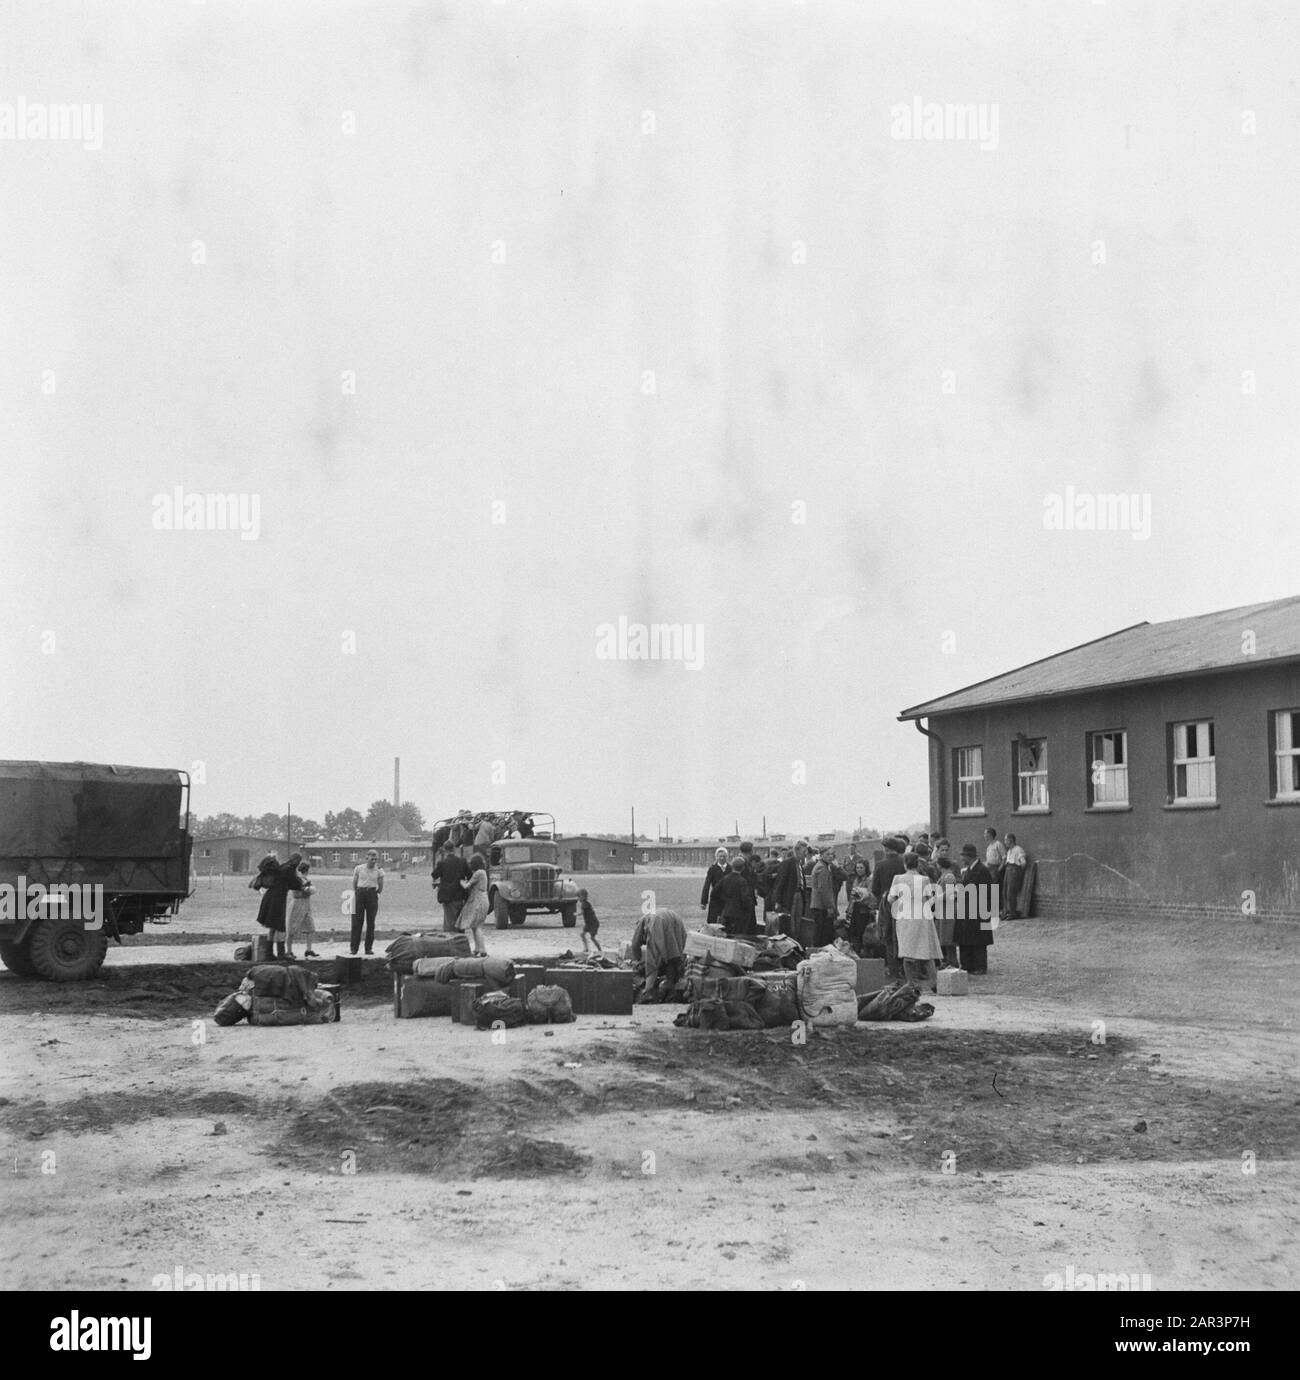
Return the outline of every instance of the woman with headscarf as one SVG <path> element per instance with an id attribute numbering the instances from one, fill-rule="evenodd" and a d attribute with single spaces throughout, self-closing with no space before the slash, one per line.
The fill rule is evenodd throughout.
<path id="1" fill-rule="evenodd" d="M 263 891 L 256 922 L 269 931 L 277 957 L 285 957 L 288 893 L 300 884 L 299 864 L 302 860 L 302 853 L 293 853 L 285 864 L 279 864 L 275 855 L 269 854 L 261 860 L 257 876 L 250 883 L 250 888 Z"/>
<path id="2" fill-rule="evenodd" d="M 308 958 L 318 956 L 311 946 L 315 933 L 314 918 L 311 899 L 314 892 L 314 884 L 309 880 L 310 863 L 304 859 L 299 865 L 299 884 L 293 889 L 286 930 L 286 953 L 288 957 L 294 957 L 293 945 L 296 938 L 302 938 L 305 944 L 303 956 Z"/>
<path id="3" fill-rule="evenodd" d="M 718 885 L 729 871 L 728 858 L 728 850 L 724 847 L 718 847 L 715 851 L 715 859 L 708 869 L 701 894 L 700 903 L 702 908 L 707 908 L 706 923 L 716 925 L 721 909 L 722 901 L 718 894 Z"/>

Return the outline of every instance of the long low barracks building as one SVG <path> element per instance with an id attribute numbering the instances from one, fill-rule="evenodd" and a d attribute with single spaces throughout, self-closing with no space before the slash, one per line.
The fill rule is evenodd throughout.
<path id="1" fill-rule="evenodd" d="M 1296 597 L 1158 624 L 1142 623 L 901 712 L 928 736 L 931 821 L 956 847 L 969 840 L 983 846 L 983 828 L 1014 832 L 1038 867 L 1038 912 L 1048 916 L 1103 911 L 1195 910 L 1239 918 L 1252 913 L 1300 918 L 1300 600 Z"/>

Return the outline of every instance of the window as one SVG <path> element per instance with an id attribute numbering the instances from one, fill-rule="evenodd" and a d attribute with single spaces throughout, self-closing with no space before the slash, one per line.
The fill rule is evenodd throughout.
<path id="1" fill-rule="evenodd" d="M 955 807 L 957 813 L 981 812 L 984 808 L 984 781 L 982 755 L 982 746 L 970 746 L 955 749 L 955 782 L 956 786 Z"/>
<path id="2" fill-rule="evenodd" d="M 1112 730 L 1089 734 L 1089 806 L 1096 807 L 1127 805 L 1129 800 L 1128 781 L 1127 734 L 1125 730 Z"/>
<path id="3" fill-rule="evenodd" d="M 1049 808 L 1047 746 L 1046 739 L 1034 739 L 1022 738 L 1016 741 L 1014 752 L 1017 783 L 1017 810 L 1045 810 Z"/>
<path id="4" fill-rule="evenodd" d="M 1273 796 L 1279 799 L 1300 799 L 1300 710 L 1280 710 L 1273 713 Z"/>
<path id="5" fill-rule="evenodd" d="M 1173 725 L 1173 800 L 1178 801 L 1214 801 L 1216 797 L 1214 721 L 1197 721 Z"/>

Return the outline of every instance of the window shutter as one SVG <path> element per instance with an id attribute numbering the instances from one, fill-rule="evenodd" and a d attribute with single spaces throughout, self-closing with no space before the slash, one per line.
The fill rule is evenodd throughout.
<path id="1" fill-rule="evenodd" d="M 1175 726 L 1171 723 L 1167 723 L 1166 728 L 1167 803 L 1172 804 L 1175 797 L 1175 774 L 1174 763 L 1175 741 Z"/>

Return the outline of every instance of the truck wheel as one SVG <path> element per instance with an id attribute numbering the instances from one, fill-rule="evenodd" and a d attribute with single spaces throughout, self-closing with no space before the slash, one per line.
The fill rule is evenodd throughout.
<path id="1" fill-rule="evenodd" d="M 503 897 L 497 895 L 494 906 L 495 927 L 499 930 L 506 930 L 510 922 L 509 909 Z"/>
<path id="2" fill-rule="evenodd" d="M 32 962 L 26 943 L 0 940 L 0 959 L 10 971 L 23 978 L 36 978 L 38 974 Z"/>
<path id="3" fill-rule="evenodd" d="M 103 930 L 89 930 L 79 921 L 71 918 L 53 917 L 38 922 L 31 932 L 29 947 L 31 961 L 38 975 L 53 981 L 77 981 L 91 978 L 103 964 L 107 950 L 107 936 Z"/>
<path id="4" fill-rule="evenodd" d="M 567 904 L 561 907 L 561 913 L 562 925 L 566 928 L 573 928 L 576 924 L 576 919 L 577 907 L 573 904 Z"/>
<path id="5" fill-rule="evenodd" d="M 526 908 L 521 905 L 514 905 L 509 908 L 509 924 L 512 926 L 520 926 L 524 924 L 527 914 Z"/>

